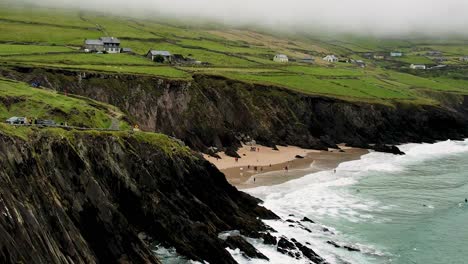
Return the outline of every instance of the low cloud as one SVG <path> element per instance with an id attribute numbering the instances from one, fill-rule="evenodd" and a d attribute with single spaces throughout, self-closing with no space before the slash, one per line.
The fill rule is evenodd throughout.
<path id="1" fill-rule="evenodd" d="M 135 15 L 139 14 L 143 15 L 160 14 L 178 18 L 195 18 L 212 19 L 221 23 L 233 25 L 244 25 L 253 24 L 270 27 L 276 27 L 284 29 L 299 29 L 303 31 L 322 31 L 334 33 L 366 33 L 386 35 L 419 33 L 424 34 L 459 34 L 468 35 L 468 0 L 286 0 L 143 0 L 78 0 L 43 0 L 39 2 L 34 0 L 16 0 L 22 2 L 29 2 L 42 5 L 108 11 Z"/>

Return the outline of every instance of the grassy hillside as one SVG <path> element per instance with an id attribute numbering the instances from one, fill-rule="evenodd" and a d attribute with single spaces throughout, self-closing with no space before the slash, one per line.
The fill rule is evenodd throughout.
<path id="1" fill-rule="evenodd" d="M 468 41 L 461 39 L 444 40 L 412 39 L 379 39 L 367 37 L 286 35 L 220 27 L 216 29 L 191 26 L 181 23 L 170 23 L 147 19 L 140 19 L 69 10 L 34 8 L 17 8 L 0 4 L 0 66 L 19 65 L 150 75 L 181 79 L 190 79 L 193 72 L 220 75 L 244 81 L 276 85 L 311 94 L 319 94 L 355 100 L 402 100 L 418 102 L 428 102 L 418 90 L 432 90 L 468 94 L 467 79 L 459 76 L 468 76 L 468 63 L 460 62 L 459 57 L 468 55 Z M 121 46 L 132 48 L 136 54 L 87 54 L 79 51 L 84 39 L 111 36 L 118 37 L 122 42 Z M 156 64 L 143 56 L 150 49 L 165 50 L 204 62 L 203 66 L 180 66 Z M 412 63 L 432 65 L 440 64 L 435 57 L 427 55 L 430 50 L 440 51 L 448 67 L 434 74 L 408 70 L 408 66 Z M 366 61 L 364 70 L 353 63 L 327 63 L 320 59 L 329 53 L 340 57 Z M 272 62 L 272 57 L 278 53 L 284 53 L 295 61 L 284 64 Z M 388 55 L 383 61 L 365 57 L 365 53 Z M 391 51 L 403 51 L 404 57 L 392 58 L 388 56 Z M 297 62 L 310 56 L 316 60 L 313 65 Z"/>
<path id="2" fill-rule="evenodd" d="M 62 123 L 66 122 L 71 126 L 94 128 L 110 128 L 113 122 L 119 124 L 116 126 L 123 129 L 131 127 L 125 121 L 121 120 L 123 114 L 115 107 L 98 102 L 85 98 L 68 96 L 44 89 L 33 88 L 23 83 L 4 79 L 0 79 L 0 120 L 4 121 L 12 116 L 27 117 L 31 119 L 51 119 L 58 123 Z"/>

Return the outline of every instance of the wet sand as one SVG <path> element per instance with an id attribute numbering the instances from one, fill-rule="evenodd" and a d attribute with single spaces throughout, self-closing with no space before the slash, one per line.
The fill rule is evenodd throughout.
<path id="1" fill-rule="evenodd" d="M 309 174 L 325 170 L 330 170 L 335 168 L 342 162 L 359 159 L 363 155 L 369 152 L 365 149 L 351 148 L 340 146 L 341 150 L 335 150 L 323 151 L 303 149 L 296 147 L 278 147 L 280 151 L 276 151 L 269 148 L 260 146 L 260 152 L 250 152 L 250 146 L 245 146 L 237 152 L 243 157 L 236 162 L 234 158 L 221 155 L 222 159 L 218 159 L 204 156 L 219 168 L 226 176 L 227 180 L 239 189 L 243 189 L 261 186 L 269 186 L 283 183 L 293 179 L 299 178 Z M 294 158 L 297 155 L 303 156 L 303 159 Z M 284 169 L 287 165 L 288 170 Z"/>

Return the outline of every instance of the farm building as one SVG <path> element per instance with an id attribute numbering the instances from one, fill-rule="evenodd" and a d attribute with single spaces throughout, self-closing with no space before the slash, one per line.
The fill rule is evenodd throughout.
<path id="1" fill-rule="evenodd" d="M 428 56 L 442 56 L 442 52 L 440 51 L 432 50 L 434 51 L 429 51 L 425 54 Z"/>
<path id="2" fill-rule="evenodd" d="M 328 55 L 324 57 L 323 60 L 329 62 L 333 62 L 331 63 L 336 62 L 338 62 L 339 61 L 337 57 L 334 55 Z"/>
<path id="3" fill-rule="evenodd" d="M 304 58 L 299 61 L 303 63 L 307 63 L 311 64 L 315 62 L 314 58 Z"/>
<path id="4" fill-rule="evenodd" d="M 130 48 L 121 48 L 121 51 L 119 52 L 124 53 L 133 53 L 133 50 Z"/>
<path id="5" fill-rule="evenodd" d="M 109 53 L 120 53 L 120 40 L 116 38 L 112 37 L 102 37 L 99 39 L 103 42 L 104 48 L 104 50 Z"/>
<path id="6" fill-rule="evenodd" d="M 284 54 L 278 54 L 274 56 L 273 61 L 278 62 L 285 63 L 289 61 L 288 56 Z"/>
<path id="7" fill-rule="evenodd" d="M 172 54 L 168 51 L 150 50 L 149 50 L 146 56 L 148 58 L 152 60 L 153 61 L 161 63 L 170 63 L 172 60 Z"/>
<path id="8" fill-rule="evenodd" d="M 369 59 L 373 58 L 373 53 L 368 52 L 361 55 L 364 56 L 362 57 Z"/>
<path id="9" fill-rule="evenodd" d="M 390 56 L 393 57 L 402 57 L 403 55 L 403 53 L 401 52 L 390 52 Z"/>
<path id="10" fill-rule="evenodd" d="M 100 52 L 104 51 L 104 46 L 102 41 L 100 40 L 86 39 L 84 45 L 84 49 L 85 51 L 96 52 Z"/>
<path id="11" fill-rule="evenodd" d="M 101 38 L 97 40 L 89 39 L 85 40 L 84 49 L 88 51 L 95 52 L 101 52 L 105 51 L 108 53 L 120 53 L 120 40 L 116 38 L 112 37 L 101 37 Z"/>
<path id="12" fill-rule="evenodd" d="M 426 69 L 426 65 L 418 64 L 411 64 L 410 67 L 412 69 L 420 70 L 424 70 Z"/>
<path id="13" fill-rule="evenodd" d="M 377 54 L 372 57 L 375 59 L 381 60 L 385 59 L 385 56 L 380 54 Z"/>
<path id="14" fill-rule="evenodd" d="M 351 59 L 351 63 L 352 63 L 362 68 L 365 68 L 366 66 L 365 62 L 362 60 L 355 60 Z"/>
<path id="15" fill-rule="evenodd" d="M 462 56 L 464 57 L 460 57 L 460 61 L 464 62 L 468 62 L 468 56 Z"/>

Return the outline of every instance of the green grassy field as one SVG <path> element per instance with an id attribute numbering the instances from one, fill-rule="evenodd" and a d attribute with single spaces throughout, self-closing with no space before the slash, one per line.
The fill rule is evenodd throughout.
<path id="1" fill-rule="evenodd" d="M 2 121 L 13 116 L 26 117 L 33 119 L 51 119 L 58 123 L 62 123 L 67 122 L 69 126 L 74 126 L 96 128 L 109 128 L 111 124 L 112 118 L 116 118 L 122 114 L 119 110 L 112 106 L 85 98 L 65 96 L 56 92 L 37 88 L 33 88 L 23 83 L 4 79 L 0 79 L 0 118 Z M 126 129 L 130 126 L 124 122 L 121 122 L 121 127 Z"/>
<path id="2" fill-rule="evenodd" d="M 380 39 L 375 37 L 298 35 L 230 28 L 219 25 L 206 26 L 202 24 L 163 20 L 159 18 L 135 18 L 80 11 L 38 8 L 16 8 L 0 3 L 0 66 L 25 65 L 40 67 L 160 76 L 170 78 L 190 80 L 193 73 L 220 75 L 243 81 L 279 86 L 310 94 L 319 94 L 352 100 L 375 101 L 402 100 L 414 102 L 427 102 L 432 100 L 421 96 L 418 90 L 429 90 L 468 94 L 467 81 L 449 72 L 441 71 L 434 75 L 408 71 L 407 66 L 412 63 L 434 65 L 433 59 L 426 56 L 428 50 L 441 50 L 451 68 L 468 67 L 467 63 L 461 63 L 457 58 L 468 54 L 468 42 L 464 39 L 436 40 L 424 38 L 402 39 Z M 78 51 L 86 38 L 98 38 L 102 36 L 113 36 L 121 39 L 121 46 L 132 48 L 136 55 L 120 54 L 86 54 Z M 165 50 L 204 62 L 204 66 L 165 65 L 155 63 L 143 57 L 149 49 Z M 328 64 L 320 59 L 327 54 L 334 54 L 343 58 L 362 59 L 368 64 L 364 69 L 349 63 Z M 368 52 L 388 54 L 392 51 L 401 51 L 405 53 L 405 57 L 383 60 L 363 59 L 362 53 Z M 274 63 L 271 58 L 278 53 L 287 54 L 292 60 L 288 63 Z M 294 62 L 307 57 L 314 57 L 315 63 L 311 65 Z"/>

